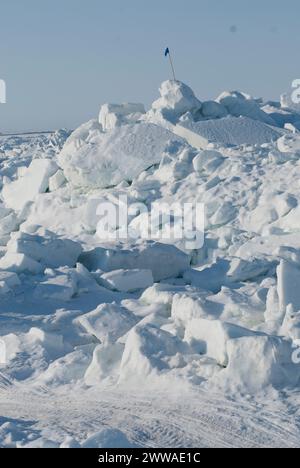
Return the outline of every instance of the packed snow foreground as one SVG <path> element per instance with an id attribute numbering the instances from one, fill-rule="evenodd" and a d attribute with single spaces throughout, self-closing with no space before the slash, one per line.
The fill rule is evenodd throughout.
<path id="1" fill-rule="evenodd" d="M 227 417 L 240 425 L 234 434 L 217 410 L 206 418 L 219 422 L 217 445 L 300 445 L 300 430 L 296 415 L 294 425 L 279 434 L 280 419 L 266 427 L 264 436 L 258 433 L 263 421 L 256 419 L 257 439 L 245 425 L 253 410 L 242 405 L 269 405 L 277 415 L 283 408 L 290 413 L 299 396 L 300 368 L 300 114 L 280 103 L 263 101 L 239 92 L 224 93 L 214 101 L 201 102 L 189 87 L 180 82 L 168 81 L 161 85 L 160 96 L 147 113 L 142 104 L 107 104 L 101 107 L 99 118 L 86 123 L 73 132 L 58 131 L 54 134 L 23 137 L 0 137 L 0 253 L 0 410 L 0 446 L 65 447 L 119 447 L 162 444 L 213 445 L 215 426 L 209 441 L 197 425 L 199 408 L 219 408 L 220 414 L 234 400 L 238 410 Z M 150 208 L 154 203 L 164 206 L 199 203 L 204 207 L 204 243 L 192 248 L 181 238 L 146 238 L 144 230 L 149 216 L 141 207 Z M 155 440 L 158 429 L 145 421 L 135 431 L 121 421 L 122 409 L 117 409 L 123 395 L 130 407 L 130 394 L 139 406 L 137 393 L 144 396 L 144 412 L 152 400 L 157 419 L 163 414 L 171 416 L 161 405 L 174 403 L 181 426 L 166 439 L 167 430 L 161 432 L 161 442 Z M 123 199 L 131 209 L 124 221 L 106 226 L 102 222 L 101 206 L 119 208 Z M 107 416 L 95 425 L 92 419 L 106 397 L 113 417 Z M 154 220 L 157 231 L 161 231 L 166 220 L 163 216 Z M 78 419 L 77 397 L 80 411 L 87 411 L 85 421 Z M 182 396 L 186 409 L 176 405 Z M 184 419 L 190 401 L 191 415 Z M 124 228 L 129 237 L 118 235 Z M 36 404 L 41 415 L 34 417 Z"/>

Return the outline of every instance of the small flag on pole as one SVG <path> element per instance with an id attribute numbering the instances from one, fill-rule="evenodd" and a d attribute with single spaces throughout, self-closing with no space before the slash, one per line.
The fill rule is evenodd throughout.
<path id="1" fill-rule="evenodd" d="M 169 57 L 171 67 L 174 80 L 175 82 L 176 80 L 175 71 L 173 62 L 171 54 L 169 47 L 168 46 L 165 50 L 165 54 L 164 52 L 165 57 Z"/>

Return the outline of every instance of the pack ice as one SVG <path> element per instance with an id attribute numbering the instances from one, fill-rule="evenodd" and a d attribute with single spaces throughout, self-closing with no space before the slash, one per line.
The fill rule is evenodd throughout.
<path id="1" fill-rule="evenodd" d="M 279 439 L 278 426 L 291 418 L 277 416 L 285 407 L 288 415 L 296 411 L 300 380 L 300 134 L 297 128 L 300 115 L 285 102 L 266 102 L 237 91 L 223 93 L 213 101 L 200 100 L 188 86 L 178 81 L 165 81 L 160 88 L 160 96 L 148 110 L 138 103 L 103 104 L 98 118 L 85 123 L 72 133 L 62 130 L 53 134 L 0 137 L 0 350 L 5 348 L 5 358 L 0 370 L 0 390 L 4 392 L 0 430 L 0 446 L 85 447 L 155 445 L 157 433 L 165 445 L 185 443 L 196 446 L 202 443 L 200 427 L 206 417 L 216 420 L 216 413 L 195 420 L 189 433 L 190 419 L 184 416 L 190 404 L 193 412 L 216 405 L 219 417 L 232 401 L 245 416 L 244 426 L 249 416 L 258 435 L 261 421 L 252 414 L 265 413 L 265 437 L 254 436 L 254 445 L 275 444 Z M 190 249 L 184 238 L 144 238 L 148 216 L 144 209 L 156 203 L 166 206 L 198 202 L 205 207 L 205 238 L 203 247 Z M 131 209 L 128 216 L 107 229 L 116 234 L 125 227 L 134 237 L 108 240 L 99 228 L 99 203 L 118 207 L 125 196 Z M 154 421 L 167 420 L 165 406 L 178 388 L 180 408 L 175 414 L 181 424 L 160 432 Z M 151 406 L 149 415 L 143 419 L 143 411 L 129 422 L 129 415 L 138 404 L 137 393 Z M 243 430 L 252 437 L 242 426 L 237 429 L 239 436 L 219 434 L 220 445 L 241 443 Z M 294 445 L 300 429 L 289 427 L 278 444 Z M 162 231 L 167 219 L 164 214 L 153 221 L 158 232 Z M 237 424 L 239 416 L 232 410 L 230 424 Z M 79 413 L 70 425 L 71 407 Z M 40 413 L 34 426 L 23 421 L 34 419 L 36 412 Z M 61 422 L 59 430 L 54 423 L 58 418 L 57 405 Z M 99 410 L 110 409 L 101 420 Z M 45 397 L 54 404 L 43 405 Z"/>

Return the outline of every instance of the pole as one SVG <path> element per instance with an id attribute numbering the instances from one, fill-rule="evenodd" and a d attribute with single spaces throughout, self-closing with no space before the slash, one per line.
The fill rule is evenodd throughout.
<path id="1" fill-rule="evenodd" d="M 169 58 L 172 71 L 174 79 L 175 82 L 176 80 L 175 71 L 173 62 L 170 50 L 169 52 Z"/>

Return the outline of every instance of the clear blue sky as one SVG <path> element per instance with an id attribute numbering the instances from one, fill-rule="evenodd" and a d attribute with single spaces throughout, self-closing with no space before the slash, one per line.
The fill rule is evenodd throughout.
<path id="1" fill-rule="evenodd" d="M 300 77 L 300 4 L 299 0 L 185 0 L 0 0 L 0 78 L 7 81 L 8 103 L 0 106 L 0 131 L 38 130 L 63 127 L 72 128 L 97 115 L 101 103 L 108 102 L 140 101 L 148 105 L 158 94 L 157 89 L 161 81 L 170 77 L 168 62 L 162 55 L 167 44 L 173 51 L 178 78 L 190 85 L 201 99 L 213 98 L 225 89 L 240 89 L 257 96 L 274 99 L 288 89 L 292 80 Z"/>

